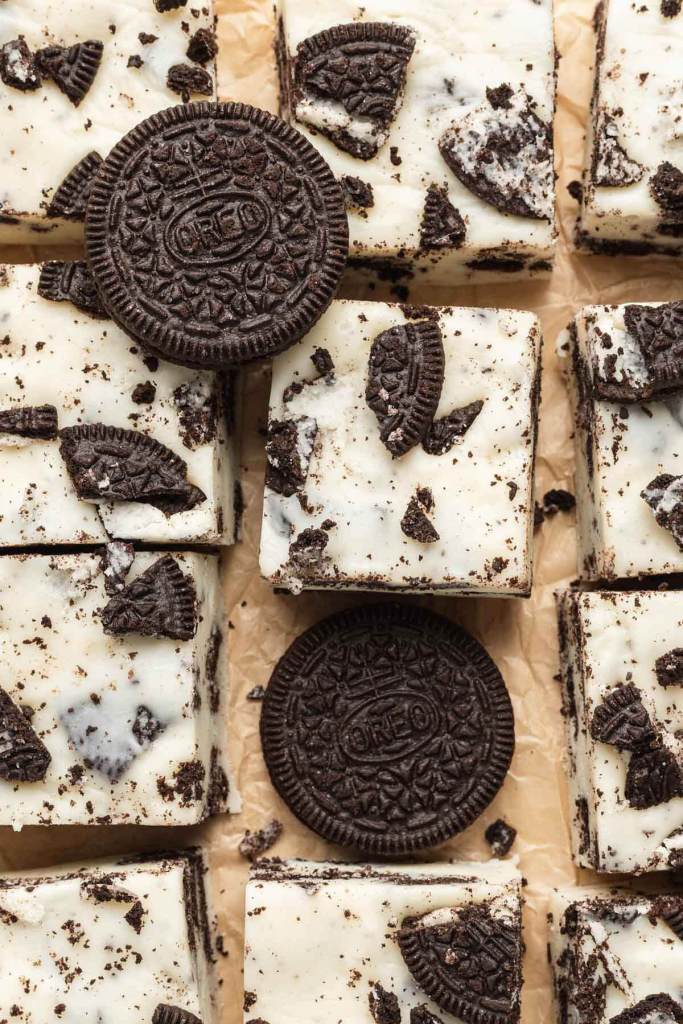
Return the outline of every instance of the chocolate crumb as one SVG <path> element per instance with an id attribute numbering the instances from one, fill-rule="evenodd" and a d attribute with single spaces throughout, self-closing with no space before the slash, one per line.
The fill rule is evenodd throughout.
<path id="1" fill-rule="evenodd" d="M 187 57 L 192 61 L 201 65 L 205 64 L 214 58 L 218 51 L 218 46 L 215 33 L 211 30 L 207 28 L 200 28 L 193 35 L 189 41 L 186 53 Z"/>
<path id="2" fill-rule="evenodd" d="M 551 489 L 544 494 L 543 503 L 543 511 L 546 516 L 550 516 L 554 515 L 558 512 L 568 512 L 575 508 L 576 502 L 574 495 L 563 489 Z"/>
<path id="3" fill-rule="evenodd" d="M 246 695 L 246 699 L 250 701 L 261 701 L 264 699 L 266 691 L 262 685 L 257 685 L 250 690 Z"/>
<path id="4" fill-rule="evenodd" d="M 283 824 L 274 818 L 263 828 L 253 832 L 247 830 L 238 847 L 241 856 L 253 862 L 275 844 L 283 833 Z M 249 1008 L 245 1006 L 245 1010 Z"/>
<path id="5" fill-rule="evenodd" d="M 377 981 L 371 989 L 368 995 L 370 1011 L 376 1024 L 401 1024 L 401 1013 L 397 996 L 392 992 L 388 991 Z"/>
<path id="6" fill-rule="evenodd" d="M 506 856 L 510 851 L 515 841 L 517 834 L 517 830 L 513 827 L 509 825 L 502 819 L 498 819 L 487 828 L 485 832 L 485 838 L 491 847 L 494 856 L 500 858 Z"/>
<path id="7" fill-rule="evenodd" d="M 168 88 L 181 96 L 184 103 L 188 103 L 192 94 L 199 94 L 209 96 L 213 95 L 213 80 L 211 76 L 204 68 L 187 64 L 177 64 L 169 68 L 166 84 Z"/>
<path id="8" fill-rule="evenodd" d="M 127 68 L 141 68 L 145 63 L 141 56 L 137 54 L 134 54 L 129 56 L 127 63 Z"/>
<path id="9" fill-rule="evenodd" d="M 137 404 L 150 404 L 155 400 L 156 392 L 156 387 L 150 380 L 135 386 L 131 396 L 133 402 Z"/>

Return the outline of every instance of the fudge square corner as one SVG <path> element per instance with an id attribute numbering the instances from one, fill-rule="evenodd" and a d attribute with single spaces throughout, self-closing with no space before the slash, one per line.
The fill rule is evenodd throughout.
<path id="1" fill-rule="evenodd" d="M 273 585 L 291 590 L 328 588 L 464 594 L 526 595 L 530 592 L 533 518 L 533 476 L 539 388 L 541 332 L 534 314 L 507 310 L 442 307 L 408 307 L 390 303 L 337 300 L 300 344 L 274 359 L 266 449 L 267 464 L 260 558 L 261 572 Z"/>

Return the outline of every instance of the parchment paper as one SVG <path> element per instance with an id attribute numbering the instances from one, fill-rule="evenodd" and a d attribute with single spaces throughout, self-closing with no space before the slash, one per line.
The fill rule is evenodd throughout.
<path id="1" fill-rule="evenodd" d="M 262 761 L 258 736 L 259 703 L 246 701 L 246 693 L 257 684 L 266 685 L 276 660 L 299 633 L 327 613 L 374 598 L 347 594 L 274 595 L 258 575 L 257 558 L 264 464 L 262 430 L 266 421 L 269 369 L 258 365 L 247 370 L 244 383 L 242 472 L 246 503 L 242 543 L 224 556 L 232 691 L 229 710 L 234 764 L 244 802 L 243 814 L 196 829 L 82 828 L 25 829 L 20 835 L 0 828 L 0 869 L 25 868 L 98 855 L 205 841 L 210 853 L 215 901 L 228 955 L 219 965 L 223 984 L 224 1024 L 239 1024 L 242 1019 L 242 946 L 243 890 L 249 867 L 236 850 L 246 828 L 255 829 L 277 816 L 286 828 L 273 853 L 282 856 L 349 859 L 349 854 L 319 840 L 295 821 L 271 789 Z M 564 740 L 560 709 L 553 589 L 575 577 L 574 517 L 559 513 L 536 533 L 534 593 L 529 600 L 407 598 L 447 615 L 474 633 L 490 651 L 510 687 L 516 717 L 517 747 L 512 769 L 501 793 L 482 818 L 462 835 L 423 859 L 489 858 L 483 835 L 486 825 L 501 815 L 520 831 L 514 850 L 526 879 L 524 1024 L 549 1024 L 552 1020 L 550 976 L 546 958 L 546 900 L 549 889 L 577 881 L 569 856 L 567 806 L 563 762 Z M 549 282 L 420 291 L 410 298 L 422 302 L 515 307 L 534 310 L 542 319 L 545 337 L 541 430 L 537 466 L 537 498 L 552 486 L 573 489 L 571 427 L 567 400 L 554 353 L 555 338 L 577 307 L 585 303 L 680 299 L 680 270 L 665 260 L 634 261 L 576 256 L 567 246 L 577 209 L 565 186 L 580 175 L 584 120 L 591 87 L 591 18 L 595 0 L 556 0 L 557 47 L 561 56 L 556 137 L 563 238 L 555 272 Z M 221 96 L 275 109 L 275 76 L 271 61 L 272 21 L 270 0 L 218 0 L 221 60 L 219 81 Z M 0 253 L 4 261 L 36 259 L 37 254 L 25 249 Z M 368 297 L 392 297 L 379 288 Z"/>

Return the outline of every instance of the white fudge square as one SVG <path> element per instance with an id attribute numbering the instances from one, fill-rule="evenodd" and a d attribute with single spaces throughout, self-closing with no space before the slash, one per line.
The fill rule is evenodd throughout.
<path id="1" fill-rule="evenodd" d="M 554 252 L 555 228 L 552 129 L 555 100 L 554 48 L 551 0 L 435 0 L 419 5 L 410 0 L 319 0 L 278 0 L 281 110 L 317 147 L 345 188 L 349 209 L 351 266 L 403 272 L 434 283 L 451 284 L 469 280 L 547 275 Z M 496 155 L 496 140 L 506 139 L 505 153 Z"/>
<path id="2" fill-rule="evenodd" d="M 190 99 L 215 98 L 215 71 L 213 58 L 203 67 L 186 56 L 190 40 L 199 29 L 214 31 L 213 0 L 196 0 L 163 12 L 153 0 L 128 0 L 124 3 L 100 0 L 4 0 L 0 5 L 0 48 L 22 38 L 32 53 L 53 45 L 68 47 L 91 40 L 103 44 L 101 61 L 91 85 L 78 106 L 51 80 L 43 75 L 41 87 L 25 91 L 9 83 L 6 62 L 0 49 L 0 114 L 3 127 L 3 143 L 0 155 L 0 244 L 60 244 L 82 240 L 82 218 L 47 217 L 48 208 L 62 182 L 81 161 L 93 152 L 104 158 L 117 141 L 143 119 L 180 101 L 182 97 L 167 85 L 168 69 L 185 64 L 207 79 L 207 97 L 192 91 Z"/>
<path id="3" fill-rule="evenodd" d="M 673 591 L 597 592 L 566 592 L 558 596 L 564 705 L 569 757 L 569 777 L 572 811 L 572 843 L 575 862 L 605 872 L 643 873 L 683 865 L 683 733 L 683 619 L 679 594 Z"/>
<path id="4" fill-rule="evenodd" d="M 212 930 L 205 888 L 206 868 L 201 852 L 196 850 L 120 860 L 92 862 L 0 877 L 0 942 L 3 952 L 0 1019 L 35 1021 L 59 1020 L 68 1024 L 101 1024 L 151 1022 L 158 1006 L 175 1007 L 208 1024 L 218 1020 Z M 165 1013 L 159 1021 L 174 1020 Z"/>
<path id="5" fill-rule="evenodd" d="M 230 420 L 234 413 L 234 398 L 220 376 L 163 362 L 146 355 L 112 322 L 81 311 L 70 302 L 55 302 L 38 295 L 39 265 L 7 266 L 0 281 L 0 453 L 4 485 L 0 501 L 0 547 L 102 543 L 113 537 L 156 543 L 186 543 L 229 544 L 235 539 L 236 463 Z M 106 485 L 99 501 L 81 499 L 60 449 L 60 436 L 44 439 L 11 429 L 7 419 L 22 409 L 54 406 L 58 429 L 96 424 L 133 431 L 163 445 L 187 467 L 187 483 L 200 489 L 204 497 L 191 507 L 170 513 L 147 501 L 106 500 Z M 143 450 L 142 465 L 150 460 Z"/>
<path id="6" fill-rule="evenodd" d="M 246 894 L 245 975 L 245 1020 L 264 1020 L 272 1024 L 327 1024 L 331 1020 L 354 1024 L 400 1019 L 415 1024 L 484 1019 L 487 1010 L 510 1022 L 518 1018 L 521 981 L 521 879 L 515 869 L 502 862 L 416 865 L 388 867 L 294 861 L 263 861 L 253 869 Z M 450 1012 L 456 1002 L 461 1012 Z"/>
<path id="7" fill-rule="evenodd" d="M 681 126 L 683 111 L 680 89 L 680 63 L 683 50 L 683 18 L 676 0 L 660 0 L 647 4 L 635 4 L 628 0 L 605 0 L 597 7 L 595 19 L 597 57 L 592 108 L 587 128 L 583 191 L 578 236 L 579 245 L 597 252 L 642 255 L 654 252 L 679 256 L 683 253 L 683 205 L 680 198 L 683 179 L 683 156 Z"/>
<path id="8" fill-rule="evenodd" d="M 579 574 L 588 579 L 612 580 L 637 576 L 680 572 L 683 568 L 683 537 L 676 522 L 681 503 L 678 479 L 683 470 L 683 393 L 676 367 L 676 347 L 683 338 L 683 307 L 681 303 L 610 306 L 588 306 L 581 310 L 559 341 L 559 350 L 564 359 L 575 419 L 577 523 L 579 550 Z M 663 361 L 653 357 L 659 348 Z"/>
<path id="9" fill-rule="evenodd" d="M 647 896 L 627 891 L 595 886 L 555 893 L 551 899 L 549 956 L 553 970 L 558 1024 L 567 1020 L 580 1024 L 678 1024 L 683 1017 L 683 995 L 680 982 L 683 969 L 683 929 L 681 925 L 683 902 L 680 895 Z"/>
<path id="10" fill-rule="evenodd" d="M 261 543 L 261 571 L 273 584 L 291 589 L 326 587 L 507 595 L 528 594 L 531 584 L 532 485 L 537 412 L 540 330 L 533 314 L 508 310 L 410 307 L 384 303 L 337 300 L 303 341 L 274 360 L 269 416 L 268 465 Z M 371 354 L 390 330 L 401 344 L 436 329 L 444 349 L 443 385 L 432 423 L 422 441 L 395 457 L 390 434 L 383 443 L 378 418 L 366 399 Z M 277 464 L 288 457 L 286 445 L 294 446 L 294 467 L 283 473 Z"/>
<path id="11" fill-rule="evenodd" d="M 226 738 L 227 674 L 222 603 L 217 556 L 191 553 L 134 552 L 117 543 L 103 554 L 33 555 L 0 555 L 0 824 L 21 828 L 26 825 L 103 824 L 177 825 L 197 823 L 211 814 L 239 807 L 237 796 L 231 790 Z M 23 711 L 30 731 L 25 754 L 16 739 Z"/>

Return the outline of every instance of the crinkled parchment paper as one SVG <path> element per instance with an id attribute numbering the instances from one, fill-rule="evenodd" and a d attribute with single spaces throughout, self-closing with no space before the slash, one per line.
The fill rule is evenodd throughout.
<path id="1" fill-rule="evenodd" d="M 122 851 L 161 848 L 204 840 L 210 850 L 215 900 L 228 956 L 221 961 L 225 1024 L 242 1021 L 242 944 L 243 892 L 249 866 L 236 851 L 246 827 L 254 830 L 276 815 L 286 830 L 273 852 L 281 856 L 348 859 L 348 853 L 329 846 L 297 823 L 272 791 L 263 766 L 258 735 L 260 704 L 245 699 L 252 686 L 267 683 L 273 666 L 292 640 L 322 615 L 373 598 L 341 594 L 274 595 L 259 577 L 257 559 L 264 463 L 262 430 L 266 421 L 269 372 L 266 365 L 247 370 L 244 383 L 242 468 L 246 505 L 242 543 L 224 557 L 232 689 L 229 709 L 233 759 L 244 802 L 243 814 L 198 829 L 82 828 L 25 829 L 20 835 L 0 828 L 0 869 L 15 869 Z M 527 1024 L 549 1024 L 552 1019 L 550 977 L 546 959 L 546 899 L 549 888 L 573 883 L 577 877 L 569 858 L 567 810 L 553 590 L 573 577 L 575 569 L 573 517 L 559 513 L 535 534 L 535 587 L 530 600 L 406 598 L 433 608 L 465 626 L 485 644 L 501 670 L 512 693 L 517 725 L 517 748 L 510 775 L 496 801 L 468 831 L 426 858 L 487 858 L 490 854 L 483 837 L 486 825 L 501 815 L 520 831 L 514 848 L 526 880 L 526 959 L 523 1021 Z M 537 466 L 537 498 L 552 486 L 573 489 L 572 426 L 554 351 L 555 338 L 576 308 L 585 303 L 680 299 L 680 271 L 665 261 L 577 257 L 567 246 L 577 208 L 566 192 L 567 183 L 580 175 L 584 120 L 591 86 L 592 35 L 589 27 L 595 0 L 556 0 L 557 46 L 561 56 L 556 134 L 563 238 L 556 268 L 550 282 L 421 291 L 410 298 L 422 302 L 515 307 L 536 311 L 542 319 L 545 337 L 541 432 Z M 271 58 L 272 20 L 270 0 L 218 0 L 221 51 L 220 96 L 275 109 L 275 76 Z M 37 253 L 4 251 L 5 261 L 36 259 Z M 378 288 L 369 297 L 392 297 Z"/>

